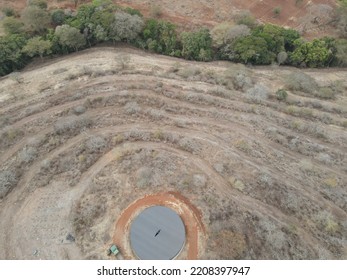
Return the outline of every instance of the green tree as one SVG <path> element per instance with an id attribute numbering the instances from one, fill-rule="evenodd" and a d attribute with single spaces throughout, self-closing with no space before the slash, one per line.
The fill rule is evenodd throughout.
<path id="1" fill-rule="evenodd" d="M 45 10 L 42 9 L 37 6 L 28 6 L 28 7 L 24 9 L 22 14 L 21 17 L 25 25 L 29 32 L 38 33 L 42 33 L 46 30 L 49 25 L 51 21 L 49 13 Z"/>
<path id="2" fill-rule="evenodd" d="M 96 9 L 96 6 L 92 4 L 84 4 L 79 7 L 77 11 L 77 15 L 68 19 L 65 23 L 82 31 L 86 28 L 89 23 L 91 23 L 91 18 L 93 15 Z"/>
<path id="3" fill-rule="evenodd" d="M 325 40 L 315 39 L 311 42 L 304 42 L 301 38 L 295 41 L 296 48 L 292 54 L 290 55 L 290 59 L 294 65 L 300 66 L 302 65 L 310 67 L 320 67 L 327 66 L 332 56 L 332 52 L 328 49 Z"/>
<path id="4" fill-rule="evenodd" d="M 3 21 L 3 26 L 7 34 L 20 34 L 24 32 L 24 23 L 19 20 L 13 17 L 6 17 Z"/>
<path id="5" fill-rule="evenodd" d="M 138 36 L 141 32 L 144 26 L 144 23 L 142 18 L 137 15 L 131 15 L 124 12 L 117 12 L 114 17 L 114 21 L 112 23 L 110 27 L 109 34 L 109 38 L 113 40 L 114 42 L 119 41 L 125 41 L 129 42 L 137 38 Z"/>
<path id="6" fill-rule="evenodd" d="M 250 35 L 248 36 L 239 38 L 234 42 L 233 47 L 233 60 L 244 63 L 261 64 L 270 64 L 274 59 L 273 53 L 268 50 L 267 41 L 263 38 Z"/>
<path id="7" fill-rule="evenodd" d="M 45 40 L 49 40 L 50 41 L 52 45 L 51 49 L 52 53 L 57 54 L 65 54 L 69 53 L 69 47 L 65 45 L 60 44 L 59 38 L 55 33 L 55 29 L 52 29 L 50 28 L 45 36 Z"/>
<path id="8" fill-rule="evenodd" d="M 83 34 L 80 33 L 78 29 L 65 24 L 61 26 L 57 26 L 55 30 L 55 34 L 58 38 L 61 45 L 66 46 L 75 50 L 76 51 L 80 48 L 86 45 L 86 41 L 83 35 Z"/>
<path id="9" fill-rule="evenodd" d="M 17 34 L 12 34 L 5 36 L 0 36 L 0 76 L 5 75 L 13 71 L 21 68 L 25 65 L 27 61 L 27 57 L 22 53 L 22 49 L 26 43 L 26 39 L 22 36 Z"/>
<path id="10" fill-rule="evenodd" d="M 285 51 L 290 52 L 292 52 L 295 48 L 294 41 L 300 38 L 300 36 L 299 32 L 293 29 L 288 28 L 290 29 L 281 28 L 281 33 L 283 37 L 284 41 L 284 45 Z"/>
<path id="11" fill-rule="evenodd" d="M 66 16 L 65 15 L 64 11 L 61 9 L 56 9 L 51 12 L 51 20 L 54 25 L 62 25 L 64 22 Z"/>
<path id="12" fill-rule="evenodd" d="M 38 55 L 39 55 L 42 60 L 43 56 L 51 53 L 52 43 L 51 41 L 47 40 L 43 40 L 42 37 L 37 36 L 28 40 L 22 51 L 31 57 Z"/>
<path id="13" fill-rule="evenodd" d="M 151 19 L 146 22 L 146 24 L 142 33 L 143 38 L 146 43 L 146 48 L 153 51 L 164 54 L 174 56 L 177 49 L 177 36 L 176 29 L 175 25 L 169 22 L 157 20 L 155 19 Z"/>
<path id="14" fill-rule="evenodd" d="M 278 26 L 271 24 L 264 24 L 266 25 L 259 26 L 254 29 L 252 33 L 254 36 L 262 38 L 266 41 L 268 48 L 269 51 L 276 55 L 280 52 L 285 50 L 284 49 L 284 38 L 282 34 L 282 28 Z"/>
<path id="15" fill-rule="evenodd" d="M 205 61 L 208 61 L 212 59 L 212 39 L 210 35 L 209 30 L 205 28 L 195 32 L 183 32 L 181 36 L 182 50 L 182 55 L 185 59 Z"/>

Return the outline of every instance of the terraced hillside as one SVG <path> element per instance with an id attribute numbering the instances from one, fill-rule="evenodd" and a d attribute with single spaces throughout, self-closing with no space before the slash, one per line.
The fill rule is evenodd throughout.
<path id="1" fill-rule="evenodd" d="M 197 63 L 150 54 L 127 48 L 104 48 L 91 49 L 60 58 L 2 78 L 0 87 L 0 259 L 108 259 L 105 250 L 115 241 L 120 243 L 123 258 L 134 258 L 128 248 L 127 226 L 120 218 L 144 199 L 152 199 L 153 203 L 168 204 L 177 209 L 186 224 L 188 239 L 185 249 L 178 258 L 225 259 L 347 259 L 347 116 L 346 71 L 329 69 L 304 71 L 282 67 L 251 68 L 225 62 Z"/>

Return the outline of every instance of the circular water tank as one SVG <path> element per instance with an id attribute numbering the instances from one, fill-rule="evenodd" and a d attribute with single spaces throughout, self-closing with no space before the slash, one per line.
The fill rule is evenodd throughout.
<path id="1" fill-rule="evenodd" d="M 153 206 L 148 208 L 147 208 L 138 215 L 131 224 L 130 233 L 130 241 L 133 252 L 139 259 L 150 260 L 167 260 L 174 259 L 181 251 L 185 243 L 185 228 L 182 220 L 178 214 L 173 210 L 167 207 L 161 206 Z"/>

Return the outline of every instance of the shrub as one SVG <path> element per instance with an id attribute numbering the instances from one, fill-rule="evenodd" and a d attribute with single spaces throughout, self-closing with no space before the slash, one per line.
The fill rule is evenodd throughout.
<path id="1" fill-rule="evenodd" d="M 15 12 L 13 8 L 9 7 L 4 7 L 2 10 L 2 11 L 5 15 L 7 17 L 14 17 L 16 13 Z"/>
<path id="2" fill-rule="evenodd" d="M 21 163 L 23 163 L 27 164 L 31 162 L 36 158 L 37 154 L 37 149 L 33 147 L 26 147 L 20 151 L 19 154 L 19 158 Z"/>
<path id="3" fill-rule="evenodd" d="M 335 94 L 332 88 L 328 87 L 323 87 L 319 89 L 315 95 L 315 96 L 319 97 L 323 99 L 333 99 L 335 98 Z"/>
<path id="4" fill-rule="evenodd" d="M 276 98 L 281 101 L 285 101 L 286 100 L 288 95 L 286 91 L 284 89 L 281 89 L 277 90 L 276 94 Z"/>
<path id="5" fill-rule="evenodd" d="M 252 29 L 256 27 L 258 24 L 256 20 L 251 14 L 249 11 L 245 11 L 241 13 L 237 16 L 237 17 L 236 21 L 238 25 L 245 25 Z"/>
<path id="6" fill-rule="evenodd" d="M 76 115 L 80 115 L 84 113 L 85 113 L 86 109 L 84 106 L 80 105 L 78 106 L 76 106 L 73 110 L 73 111 Z"/>
<path id="7" fill-rule="evenodd" d="M 184 67 L 184 68 L 179 70 L 177 74 L 182 77 L 186 79 L 191 78 L 200 74 L 201 72 L 201 71 L 198 67 L 192 66 L 190 67 Z"/>
<path id="8" fill-rule="evenodd" d="M 94 136 L 89 138 L 86 144 L 86 146 L 89 150 L 91 152 L 100 151 L 102 149 L 106 147 L 107 143 L 105 139 L 103 137 L 99 136 Z"/>
<path id="9" fill-rule="evenodd" d="M 312 93 L 318 90 L 319 87 L 315 79 L 308 75 L 302 72 L 293 72 L 287 76 L 285 80 L 286 86 L 289 90 L 299 91 L 307 93 Z"/>
<path id="10" fill-rule="evenodd" d="M 136 114 L 140 112 L 141 110 L 141 109 L 137 102 L 128 102 L 124 107 L 125 112 L 130 115 Z"/>
<path id="11" fill-rule="evenodd" d="M 92 124 L 92 122 L 89 118 L 85 117 L 69 116 L 70 117 L 63 118 L 58 120 L 54 125 L 54 130 L 56 134 L 73 134 L 73 135 L 77 134 L 82 130 L 88 127 Z"/>
<path id="12" fill-rule="evenodd" d="M 288 54 L 284 51 L 282 51 L 278 53 L 277 57 L 277 61 L 279 65 L 280 65 L 286 62 L 287 58 L 288 58 Z"/>
<path id="13" fill-rule="evenodd" d="M 149 186 L 152 180 L 153 175 L 153 171 L 150 168 L 146 167 L 141 167 L 137 172 L 137 177 L 136 186 L 140 188 L 146 187 Z"/>
<path id="14" fill-rule="evenodd" d="M 17 183 L 18 179 L 15 173 L 15 172 L 7 170 L 3 171 L 0 171 L 0 199 L 4 198 L 12 189 Z"/>
<path id="15" fill-rule="evenodd" d="M 279 16 L 281 12 L 281 8 L 279 7 L 275 7 L 277 8 L 274 8 L 273 12 L 276 18 L 277 17 Z"/>
<path id="16" fill-rule="evenodd" d="M 247 91 L 247 98 L 252 101 L 258 103 L 259 103 L 267 99 L 269 94 L 269 90 L 267 87 L 260 85 L 255 85 L 255 86 Z"/>

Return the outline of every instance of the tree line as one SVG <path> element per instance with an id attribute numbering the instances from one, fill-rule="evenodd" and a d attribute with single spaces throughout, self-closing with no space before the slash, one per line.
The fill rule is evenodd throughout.
<path id="1" fill-rule="evenodd" d="M 66 11 L 59 9 L 48 11 L 46 0 L 30 0 L 27 6 L 19 16 L 11 9 L 7 8 L 3 10 L 6 16 L 3 21 L 3 25 L 6 35 L 0 37 L 0 75 L 2 76 L 22 68 L 34 57 L 42 57 L 50 55 L 65 54 L 87 48 L 102 42 L 126 42 L 140 48 L 166 55 L 184 58 L 189 60 L 206 61 L 220 59 L 255 65 L 268 65 L 273 63 L 303 67 L 347 66 L 347 32 L 342 33 L 339 39 L 327 37 L 310 41 L 304 39 L 297 31 L 270 24 L 259 25 L 250 15 L 242 15 L 235 24 L 222 23 L 211 30 L 204 28 L 190 32 L 178 32 L 175 25 L 171 22 L 154 19 L 144 19 L 140 11 L 130 8 L 123 8 L 114 4 L 109 0 L 94 0 L 88 4 L 80 5 L 76 11 Z M 338 25 L 341 30 L 347 30 L 347 7 L 340 6 Z"/>

